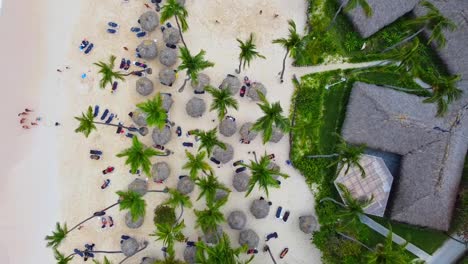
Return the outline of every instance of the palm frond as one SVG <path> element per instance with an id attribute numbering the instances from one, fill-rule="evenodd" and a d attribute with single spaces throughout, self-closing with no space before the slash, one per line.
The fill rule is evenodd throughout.
<path id="1" fill-rule="evenodd" d="M 47 235 L 45 238 L 45 240 L 49 242 L 47 242 L 47 247 L 50 247 L 57 248 L 64 239 L 65 239 L 68 232 L 67 226 L 65 222 L 62 227 L 59 222 L 57 222 L 55 231 L 52 231 L 52 235 Z"/>
<path id="2" fill-rule="evenodd" d="M 139 193 L 129 190 L 125 192 L 121 191 L 116 192 L 119 196 L 119 206 L 120 210 L 123 210 L 128 209 L 132 217 L 132 221 L 137 221 L 140 217 L 144 217 L 146 213 L 146 202 Z"/>

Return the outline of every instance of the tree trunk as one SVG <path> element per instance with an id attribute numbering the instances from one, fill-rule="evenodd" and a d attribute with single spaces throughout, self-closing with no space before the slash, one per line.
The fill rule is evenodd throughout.
<path id="1" fill-rule="evenodd" d="M 69 233 L 81 225 L 90 220 L 96 217 L 98 217 L 93 214 L 93 215 L 84 220 L 73 227 L 69 230 L 68 230 L 67 234 Z M 100 211 L 96 211 L 99 212 L 104 212 L 120 203 L 121 202 L 118 202 Z"/>
<path id="2" fill-rule="evenodd" d="M 180 206 L 181 208 L 181 212 L 178 218 L 177 219 L 175 224 L 179 223 L 180 220 L 183 215 L 184 211 L 184 207 L 181 202 Z"/>
<path id="3" fill-rule="evenodd" d="M 317 158 L 330 158 L 339 156 L 338 154 L 334 153 L 335 154 L 323 155 L 308 155 L 307 158 L 312 158 L 310 159 Z"/>
<path id="4" fill-rule="evenodd" d="M 404 39 L 398 43 L 394 45 L 383 50 L 381 53 L 384 53 L 394 49 L 395 48 L 413 39 L 422 32 L 425 28 L 425 26 L 424 26 L 415 33 Z"/>
<path id="5" fill-rule="evenodd" d="M 175 16 L 176 23 L 178 27 L 181 39 L 182 42 L 185 47 L 186 49 L 187 47 L 187 46 L 183 37 L 181 26 L 180 27 L 179 21 L 177 16 Z"/>
<path id="6" fill-rule="evenodd" d="M 282 70 L 280 78 L 281 83 L 283 83 L 283 78 L 285 71 L 285 66 L 286 60 L 288 56 L 289 52 L 289 49 L 287 49 L 287 51 L 283 59 Z"/>
<path id="7" fill-rule="evenodd" d="M 239 66 L 237 70 L 236 71 L 237 74 L 240 74 L 241 71 L 242 59 L 240 59 Z"/>
<path id="8" fill-rule="evenodd" d="M 130 127 L 122 125 L 118 125 L 109 123 L 109 124 L 104 122 L 94 121 L 93 122 L 94 124 L 107 125 L 105 126 L 121 127 L 127 129 L 130 131 L 135 132 L 139 132 L 139 129 L 134 127 Z"/>
<path id="9" fill-rule="evenodd" d="M 150 192 L 163 193 L 167 193 L 168 191 L 167 186 L 165 189 L 161 190 L 149 190 L 146 192 Z"/>
<path id="10" fill-rule="evenodd" d="M 121 264 L 131 257 L 135 255 L 145 249 L 146 249 L 147 245 L 148 247 L 148 242 L 146 241 L 144 241 L 143 246 L 144 247 L 140 248 L 137 252 L 136 251 L 134 255 L 130 256 L 128 256 L 118 263 Z"/>
<path id="11" fill-rule="evenodd" d="M 184 91 L 187 81 L 190 80 L 190 77 L 189 77 L 185 79 L 183 85 L 179 88 L 178 92 L 180 93 Z"/>
<path id="12" fill-rule="evenodd" d="M 360 245 L 364 247 L 370 251 L 374 251 L 374 250 L 370 248 L 366 245 L 354 238 L 346 235 L 342 233 L 337 231 L 337 235 L 338 234 L 346 239 L 347 239 L 354 242 L 359 244 Z"/>
<path id="13" fill-rule="evenodd" d="M 270 257 L 272 260 L 274 264 L 278 264 L 277 263 L 272 253 L 271 252 L 270 248 L 268 246 L 267 250 L 270 256 Z"/>
<path id="14" fill-rule="evenodd" d="M 121 251 L 89 251 L 87 252 L 94 253 L 100 253 L 113 254 L 124 253 Z"/>
<path id="15" fill-rule="evenodd" d="M 346 207 L 346 205 L 340 202 L 339 202 L 332 198 L 328 197 L 322 199 L 318 202 L 321 203 L 325 201 L 330 201 L 336 204 L 341 206 L 342 207 Z"/>
<path id="16" fill-rule="evenodd" d="M 340 6 L 336 13 L 335 14 L 330 24 L 326 29 L 325 31 L 327 31 L 333 26 L 336 21 L 338 15 L 342 10 L 344 7 L 348 2 L 349 1 L 344 1 Z"/>

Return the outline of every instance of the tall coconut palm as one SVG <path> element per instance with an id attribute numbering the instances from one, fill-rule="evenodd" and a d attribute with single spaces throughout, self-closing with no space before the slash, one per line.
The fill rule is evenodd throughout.
<path id="1" fill-rule="evenodd" d="M 247 246 L 245 245 L 242 247 L 232 248 L 231 242 L 228 236 L 224 233 L 219 239 L 218 243 L 212 246 L 208 246 L 208 245 L 201 241 L 197 242 L 196 246 L 197 248 L 196 263 L 203 264 L 221 263 L 226 264 L 247 264 L 253 260 L 254 256 L 253 254 L 247 261 L 241 261 L 239 256 L 247 250 Z"/>
<path id="2" fill-rule="evenodd" d="M 348 144 L 340 135 L 336 135 L 339 141 L 336 146 L 336 153 L 329 154 L 323 155 L 310 155 L 306 157 L 311 158 L 336 158 L 336 160 L 330 163 L 328 167 L 333 167 L 331 166 L 339 165 L 337 172 L 338 175 L 342 169 L 346 167 L 345 174 L 347 174 L 349 170 L 352 166 L 356 166 L 361 172 L 361 176 L 365 178 L 365 171 L 363 167 L 359 163 L 360 159 L 363 154 L 366 147 L 365 145 L 360 145 L 356 146 Z"/>
<path id="3" fill-rule="evenodd" d="M 124 150 L 116 155 L 118 157 L 126 157 L 125 165 L 130 165 L 131 173 L 136 173 L 141 166 L 143 172 L 148 176 L 151 177 L 151 173 L 150 169 L 152 164 L 150 158 L 154 156 L 160 156 L 165 155 L 164 153 L 148 147 L 146 146 L 138 140 L 138 137 L 133 137 L 132 142 L 132 146 Z"/>
<path id="4" fill-rule="evenodd" d="M 244 164 L 242 165 L 250 169 L 252 177 L 250 178 L 248 190 L 245 196 L 248 196 L 254 189 L 255 185 L 259 184 L 259 189 L 263 189 L 268 197 L 269 195 L 269 187 L 279 188 L 280 186 L 276 179 L 276 178 L 281 177 L 286 178 L 290 177 L 288 175 L 280 172 L 278 168 L 274 168 L 271 164 L 271 160 L 269 158 L 266 153 L 260 158 L 260 161 L 257 160 L 256 153 L 254 160 L 250 160 L 250 164 Z"/>
<path id="5" fill-rule="evenodd" d="M 119 207 L 120 210 L 124 210 L 128 209 L 132 217 L 132 221 L 137 221 L 140 217 L 144 217 L 146 213 L 146 202 L 138 192 L 132 191 L 122 192 L 124 191 L 118 191 L 117 194 L 118 194 L 120 198 Z"/>
<path id="6" fill-rule="evenodd" d="M 296 29 L 296 25 L 294 21 L 292 20 L 288 20 L 289 28 L 289 33 L 288 38 L 282 38 L 273 40 L 272 43 L 281 45 L 286 51 L 285 55 L 283 59 L 282 68 L 280 79 L 281 83 L 283 82 L 283 78 L 285 70 L 286 62 L 288 55 L 291 57 L 295 57 L 296 55 L 297 50 L 300 45 L 302 40 L 301 36 L 297 33 Z"/>
<path id="7" fill-rule="evenodd" d="M 185 47 L 187 47 L 187 46 L 184 40 L 182 32 L 184 32 L 188 30 L 188 24 L 186 20 L 187 16 L 188 18 L 188 13 L 184 5 L 179 2 L 180 1 L 174 0 L 168 0 L 164 6 L 162 7 L 160 19 L 161 23 L 166 23 L 165 22 L 173 17 L 175 18 L 179 31 L 182 42 Z"/>
<path id="8" fill-rule="evenodd" d="M 207 131 L 198 130 L 193 133 L 196 137 L 198 137 L 201 143 L 199 147 L 198 151 L 205 149 L 207 153 L 208 156 L 210 156 L 214 147 L 218 146 L 223 149 L 227 149 L 224 143 L 218 140 L 217 135 L 216 137 L 217 129 L 216 127 L 212 129 Z"/>
<path id="9" fill-rule="evenodd" d="M 216 110 L 218 113 L 218 118 L 220 121 L 223 120 L 227 113 L 227 109 L 230 108 L 238 109 L 238 102 L 233 96 L 228 89 L 216 89 L 211 86 L 208 86 L 204 89 L 209 93 L 210 93 L 213 98 L 213 102 L 212 102 L 210 107 L 210 111 Z"/>
<path id="10" fill-rule="evenodd" d="M 341 5 L 339 7 L 326 31 L 328 31 L 330 27 L 334 25 L 339 14 L 343 9 L 347 12 L 348 12 L 354 9 L 359 6 L 363 9 L 364 12 L 367 17 L 371 17 L 373 13 L 373 11 L 367 0 L 349 0 L 347 1 L 343 1 Z"/>
<path id="11" fill-rule="evenodd" d="M 196 227 L 200 227 L 204 233 L 205 232 L 216 230 L 217 226 L 225 221 L 224 216 L 220 209 L 227 201 L 227 199 L 222 199 L 212 204 L 208 204 L 206 209 L 201 211 L 197 210 L 193 210 L 197 218 L 196 223 Z"/>
<path id="12" fill-rule="evenodd" d="M 443 16 L 437 8 L 431 3 L 427 1 L 422 1 L 421 5 L 427 9 L 427 13 L 422 16 L 416 17 L 406 23 L 407 26 L 410 26 L 418 29 L 415 33 L 406 38 L 394 45 L 386 49 L 382 52 L 386 52 L 395 48 L 413 39 L 425 30 L 429 30 L 430 34 L 427 45 L 434 41 L 436 42 L 439 48 L 443 48 L 446 44 L 446 39 L 443 32 L 447 30 L 453 31 L 457 28 L 456 24 L 449 19 Z"/>
<path id="13" fill-rule="evenodd" d="M 163 106 L 163 101 L 161 96 L 159 92 L 155 97 L 144 102 L 137 104 L 138 109 L 140 109 L 146 115 L 146 119 L 148 126 L 155 126 L 161 129 L 165 126 L 167 118 L 167 114 L 166 111 Z"/>
<path id="14" fill-rule="evenodd" d="M 419 47 L 420 44 L 419 39 L 414 39 L 412 42 L 407 44 L 400 49 L 391 51 L 389 59 L 398 65 L 397 69 L 406 72 L 408 72 L 417 77 L 423 70 L 423 66 L 420 62 Z"/>
<path id="15" fill-rule="evenodd" d="M 163 204 L 167 205 L 173 208 L 180 206 L 181 210 L 181 212 L 179 216 L 176 221 L 176 223 L 178 223 L 183 215 L 184 209 L 184 207 L 188 208 L 192 208 L 193 205 L 188 196 L 181 193 L 178 190 L 174 189 L 169 189 L 169 194 L 170 196 Z"/>
<path id="16" fill-rule="evenodd" d="M 213 172 L 210 173 L 205 176 L 199 177 L 196 178 L 195 183 L 200 189 L 200 193 L 197 199 L 197 202 L 201 197 L 205 196 L 206 204 L 209 205 L 215 203 L 216 193 L 219 190 L 223 190 L 229 193 L 231 191 L 224 184 L 220 183 L 217 179 L 213 174 Z"/>
<path id="17" fill-rule="evenodd" d="M 272 135 L 274 126 L 281 130 L 284 134 L 290 130 L 290 123 L 288 118 L 282 115 L 283 111 L 279 101 L 271 104 L 267 101 L 266 97 L 260 92 L 258 92 L 260 97 L 261 103 L 257 103 L 264 115 L 255 122 L 252 129 L 256 131 L 263 131 L 263 145 L 270 140 Z"/>
<path id="18" fill-rule="evenodd" d="M 394 244 L 392 238 L 393 234 L 391 229 L 385 240 L 384 244 L 380 243 L 376 245 L 375 249 L 369 252 L 367 256 L 369 264 L 401 264 L 412 263 L 410 258 L 406 252 L 405 248 L 408 242 L 402 245 Z"/>
<path id="19" fill-rule="evenodd" d="M 244 70 L 246 66 L 250 66 L 250 62 L 254 59 L 257 58 L 261 58 L 265 59 L 265 56 L 261 55 L 256 49 L 256 45 L 254 43 L 254 35 L 255 34 L 251 33 L 248 39 L 244 42 L 240 39 L 236 39 L 239 44 L 240 51 L 239 58 L 239 66 L 237 70 L 236 69 L 236 73 L 240 73 L 241 71 L 241 66 Z"/>
<path id="20" fill-rule="evenodd" d="M 205 69 L 214 66 L 214 63 L 207 61 L 204 57 L 206 53 L 203 49 L 196 55 L 192 56 L 188 48 L 184 47 L 180 47 L 180 55 L 181 63 L 178 68 L 178 70 L 185 70 L 186 72 L 187 78 L 185 79 L 183 84 L 179 90 L 181 93 L 184 89 L 187 81 L 190 80 L 197 82 L 198 80 L 198 74 Z"/>
<path id="21" fill-rule="evenodd" d="M 57 248 L 55 248 L 53 249 L 54 255 L 55 260 L 56 258 L 57 264 L 67 264 L 71 262 L 74 256 L 72 255 L 66 256 L 59 252 Z"/>
<path id="22" fill-rule="evenodd" d="M 186 150 L 185 152 L 188 160 L 183 166 L 182 168 L 190 171 L 189 175 L 193 181 L 194 180 L 196 179 L 200 171 L 203 172 L 212 172 L 212 168 L 211 167 L 205 160 L 206 156 L 206 152 L 204 151 L 199 151 L 196 155 L 196 156 Z"/>
<path id="23" fill-rule="evenodd" d="M 122 73 L 118 71 L 113 71 L 115 64 L 116 57 L 114 55 L 110 55 L 109 63 L 107 63 L 100 61 L 93 64 L 99 67 L 99 72 L 101 75 L 100 86 L 101 88 L 105 88 L 107 84 L 112 84 L 114 80 L 114 79 L 123 80 L 125 75 Z"/>
<path id="24" fill-rule="evenodd" d="M 456 87 L 457 83 L 460 79 L 460 75 L 450 76 L 446 77 L 440 76 L 431 80 L 432 84 L 431 86 L 432 90 L 432 96 L 428 98 L 423 101 L 425 103 L 437 103 L 437 116 L 443 116 L 447 112 L 449 104 L 456 100 L 460 99 L 463 93 L 464 92 Z"/>
<path id="25" fill-rule="evenodd" d="M 167 248 L 166 253 L 170 256 L 175 256 L 174 245 L 176 241 L 180 242 L 184 241 L 185 237 L 182 232 L 185 227 L 183 219 L 181 222 L 173 225 L 165 223 L 156 225 L 156 230 L 149 236 L 155 236 L 157 241 L 163 240 L 163 245 Z"/>

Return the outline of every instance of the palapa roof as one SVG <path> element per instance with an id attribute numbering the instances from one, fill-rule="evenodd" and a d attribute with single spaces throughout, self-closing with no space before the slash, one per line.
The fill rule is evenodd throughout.
<path id="1" fill-rule="evenodd" d="M 194 88 L 194 90 L 198 92 L 202 92 L 204 91 L 206 86 L 210 85 L 210 77 L 207 75 L 203 73 L 199 73 L 197 77 L 197 81 L 192 80 L 191 83 L 192 88 Z"/>
<path id="2" fill-rule="evenodd" d="M 229 191 L 227 191 L 223 189 L 217 189 L 216 191 L 214 200 L 217 201 L 219 201 L 226 198 L 229 194 Z"/>
<path id="3" fill-rule="evenodd" d="M 253 201 L 250 207 L 250 211 L 254 216 L 256 219 L 260 219 L 264 218 L 268 216 L 270 210 L 270 206 L 266 200 L 263 200 L 257 199 Z"/>
<path id="4" fill-rule="evenodd" d="M 343 125 L 342 134 L 345 140 L 352 144 L 365 144 L 371 148 L 401 155 L 400 175 L 393 187 L 392 201 L 390 209 L 390 217 L 394 220 L 441 230 L 448 230 L 461 177 L 465 157 L 468 146 L 466 136 L 461 134 L 466 127 L 468 119 L 466 115 L 460 120 L 460 125 L 455 126 L 452 133 L 446 133 L 433 128 L 449 129 L 456 120 L 450 115 L 444 118 L 435 118 L 437 108 L 435 104 L 424 104 L 420 97 L 363 83 L 355 83 L 348 103 L 346 117 Z"/>
<path id="5" fill-rule="evenodd" d="M 140 263 L 141 264 L 154 264 L 154 263 L 157 259 L 150 257 L 144 257 Z"/>
<path id="6" fill-rule="evenodd" d="M 128 190 L 130 190 L 136 192 L 142 196 L 146 194 L 148 190 L 148 182 L 142 179 L 138 179 L 138 178 L 134 180 L 128 185 Z"/>
<path id="7" fill-rule="evenodd" d="M 180 40 L 180 36 L 179 32 L 177 28 L 172 27 L 170 28 L 166 28 L 163 33 L 163 38 L 164 42 L 172 45 L 176 45 Z"/>
<path id="8" fill-rule="evenodd" d="M 147 96 L 151 94 L 154 90 L 153 82 L 149 79 L 145 77 L 140 77 L 136 82 L 136 90 L 139 94 L 143 96 Z"/>
<path id="9" fill-rule="evenodd" d="M 251 85 L 251 86 L 248 90 L 246 96 L 253 100 L 254 101 L 259 101 L 260 99 L 259 92 L 266 96 L 267 90 L 265 86 L 261 83 L 256 82 Z"/>
<path id="10" fill-rule="evenodd" d="M 173 104 L 174 101 L 171 95 L 167 93 L 161 93 L 162 103 L 162 108 L 166 110 L 166 112 L 168 112 Z"/>
<path id="11" fill-rule="evenodd" d="M 348 12 L 343 12 L 349 17 L 355 28 L 360 34 L 362 37 L 367 38 L 412 10 L 419 0 L 367 0 L 372 9 L 373 13 L 371 17 L 366 16 L 362 8 L 359 6 Z M 339 0 L 340 5 L 344 2 L 349 0 Z"/>
<path id="12" fill-rule="evenodd" d="M 177 185 L 177 189 L 180 193 L 185 195 L 190 193 L 194 190 L 195 184 L 190 178 L 191 177 L 183 177 L 178 181 Z"/>
<path id="13" fill-rule="evenodd" d="M 150 60 L 156 58 L 158 53 L 157 47 L 156 43 L 152 40 L 144 40 L 136 47 L 138 48 L 138 52 L 143 59 L 147 59 Z"/>
<path id="14" fill-rule="evenodd" d="M 230 213 L 227 219 L 228 224 L 232 229 L 237 230 L 241 230 L 245 227 L 247 219 L 245 213 L 242 211 L 237 210 Z"/>
<path id="15" fill-rule="evenodd" d="M 223 230 L 221 226 L 217 225 L 218 226 L 214 229 L 206 230 L 204 233 L 204 238 L 206 243 L 214 244 L 218 243 L 219 239 L 220 238 L 221 238 L 223 234 Z"/>
<path id="16" fill-rule="evenodd" d="M 185 261 L 189 264 L 193 264 L 196 262 L 196 258 L 197 248 L 193 246 L 186 246 L 184 250 L 183 256 L 184 260 Z M 152 262 L 151 264 L 153 264 Z"/>
<path id="17" fill-rule="evenodd" d="M 213 149 L 213 154 L 212 156 L 217 160 L 224 164 L 228 162 L 233 159 L 234 151 L 233 146 L 227 143 L 224 143 L 226 149 L 222 149 L 222 148 L 216 145 Z"/>
<path id="18" fill-rule="evenodd" d="M 160 128 L 156 127 L 153 129 L 152 137 L 153 141 L 156 145 L 164 145 L 170 141 L 172 136 L 169 126 L 165 125 L 163 129 L 158 129 Z"/>
<path id="19" fill-rule="evenodd" d="M 249 122 L 247 122 L 243 124 L 239 131 L 239 133 L 241 137 L 241 139 L 248 141 L 251 141 L 255 139 L 258 134 L 258 132 L 253 130 L 252 131 L 253 123 Z"/>
<path id="20" fill-rule="evenodd" d="M 174 70 L 169 68 L 162 68 L 159 73 L 159 77 L 160 83 L 167 86 L 171 86 L 174 82 L 176 78 L 176 74 Z"/>
<path id="21" fill-rule="evenodd" d="M 206 110 L 206 104 L 204 100 L 200 98 L 196 97 L 194 97 L 188 101 L 186 105 L 186 113 L 190 116 L 195 118 L 200 117 L 203 115 Z"/>
<path id="22" fill-rule="evenodd" d="M 259 241 L 259 237 L 256 232 L 251 229 L 248 229 L 241 231 L 239 237 L 239 243 L 241 246 L 246 245 L 247 245 L 249 249 L 256 248 L 258 247 Z"/>
<path id="23" fill-rule="evenodd" d="M 233 184 L 232 182 L 234 189 L 235 189 L 239 192 L 243 192 L 247 191 L 249 182 L 250 181 L 250 177 L 247 173 L 243 172 L 239 172 L 241 173 L 236 173 L 233 177 Z"/>
<path id="24" fill-rule="evenodd" d="M 299 217 L 299 227 L 301 231 L 307 234 L 311 234 L 313 232 L 317 229 L 318 225 L 317 219 L 312 215 L 305 215 Z"/>
<path id="25" fill-rule="evenodd" d="M 127 256 L 131 256 L 135 254 L 138 250 L 139 246 L 138 242 L 133 238 L 131 237 L 127 239 L 122 241 L 121 245 L 121 249 L 124 255 Z"/>
<path id="26" fill-rule="evenodd" d="M 136 125 L 141 126 L 146 126 L 147 124 L 146 118 L 146 114 L 138 110 L 135 110 L 131 113 L 133 113 L 132 120 Z"/>
<path id="27" fill-rule="evenodd" d="M 236 77 L 232 75 L 228 75 L 223 81 L 219 87 L 221 89 L 228 89 L 232 95 L 234 95 L 238 93 L 241 87 L 241 83 L 239 79 Z"/>
<path id="28" fill-rule="evenodd" d="M 143 30 L 149 32 L 154 31 L 159 24 L 159 17 L 157 13 L 153 11 L 147 11 L 140 16 L 139 21 L 140 24 Z"/>
<path id="29" fill-rule="evenodd" d="M 220 122 L 219 129 L 220 134 L 221 134 L 227 137 L 230 137 L 236 133 L 237 129 L 237 125 L 235 121 L 230 118 L 226 118 Z"/>
<path id="30" fill-rule="evenodd" d="M 131 229 L 136 229 L 142 226 L 142 225 L 144 221 L 144 217 L 140 216 L 136 221 L 133 221 L 132 216 L 129 210 L 125 215 L 125 222 L 127 227 Z"/>
<path id="31" fill-rule="evenodd" d="M 165 47 L 160 51 L 159 58 L 160 63 L 164 65 L 165 66 L 170 67 L 174 65 L 177 61 L 178 57 L 178 53 L 177 50 Z"/>
<path id="32" fill-rule="evenodd" d="M 280 129 L 275 126 L 274 126 L 272 131 L 272 135 L 269 141 L 269 142 L 276 143 L 277 143 L 283 138 L 284 134 Z"/>
<path id="33" fill-rule="evenodd" d="M 170 168 L 167 162 L 156 162 L 152 167 L 152 172 L 151 170 L 152 177 L 154 181 L 163 181 L 167 179 L 170 175 Z"/>

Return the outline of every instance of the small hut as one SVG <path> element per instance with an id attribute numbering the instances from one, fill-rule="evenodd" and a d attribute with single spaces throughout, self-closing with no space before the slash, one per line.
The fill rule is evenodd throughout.
<path id="1" fill-rule="evenodd" d="M 170 127 L 166 125 L 163 129 L 160 129 L 156 127 L 154 129 L 152 135 L 153 142 L 157 145 L 161 145 L 161 146 L 166 144 L 171 140 L 172 134 L 170 130 Z"/>
<path id="2" fill-rule="evenodd" d="M 234 211 L 230 213 L 227 219 L 227 221 L 230 227 L 235 230 L 241 230 L 245 227 L 247 219 L 245 213 L 241 211 Z"/>
<path id="3" fill-rule="evenodd" d="M 136 125 L 141 126 L 147 126 L 146 115 L 146 114 L 138 110 L 135 110 L 131 113 L 133 113 L 132 118 L 132 120 Z"/>
<path id="4" fill-rule="evenodd" d="M 233 178 L 233 187 L 239 192 L 243 192 L 247 191 L 250 179 L 250 175 L 249 177 L 245 172 L 239 172 L 241 173 L 236 173 Z"/>
<path id="5" fill-rule="evenodd" d="M 264 218 L 268 216 L 270 210 L 270 206 L 266 200 L 262 200 L 258 199 L 253 201 L 250 207 L 250 211 L 254 216 L 256 219 L 260 219 Z"/>
<path id="6" fill-rule="evenodd" d="M 143 96 L 147 96 L 151 94 L 154 90 L 153 82 L 149 79 L 145 77 L 140 77 L 136 82 L 136 90 L 139 94 Z"/>
<path id="7" fill-rule="evenodd" d="M 190 178 L 191 177 L 183 177 L 178 181 L 177 185 L 177 189 L 180 193 L 185 195 L 190 193 L 194 190 L 195 184 Z"/>
<path id="8" fill-rule="evenodd" d="M 221 89 L 228 89 L 232 95 L 234 95 L 238 93 L 242 85 L 240 81 L 237 77 L 232 75 L 228 75 L 223 81 L 221 85 L 218 87 Z"/>
<path id="9" fill-rule="evenodd" d="M 216 229 L 210 230 L 206 230 L 208 231 L 204 232 L 204 238 L 206 243 L 214 244 L 218 243 L 219 239 L 220 238 L 221 238 L 223 234 L 223 230 L 221 226 L 217 225 Z"/>
<path id="10" fill-rule="evenodd" d="M 215 197 L 215 201 L 219 201 L 226 198 L 229 194 L 229 192 L 223 189 L 218 189 L 217 191 L 216 189 Z"/>
<path id="11" fill-rule="evenodd" d="M 132 229 L 136 229 L 142 226 L 142 225 L 144 221 L 144 218 L 145 217 L 141 216 L 135 221 L 133 221 L 132 216 L 130 212 L 131 211 L 128 211 L 125 216 L 125 220 L 126 226 Z"/>
<path id="12" fill-rule="evenodd" d="M 240 129 L 239 132 L 240 135 L 242 140 L 247 141 L 251 141 L 255 139 L 258 134 L 258 132 L 253 130 L 252 131 L 253 123 L 249 122 L 245 123 L 244 123 Z"/>
<path id="13" fill-rule="evenodd" d="M 141 26 L 144 31 L 150 32 L 154 31 L 159 24 L 159 17 L 157 13 L 153 11 L 148 11 L 144 13 L 139 17 L 139 22 Z"/>
<path id="14" fill-rule="evenodd" d="M 159 79 L 161 84 L 171 87 L 174 82 L 175 82 L 176 78 L 176 73 L 173 69 L 167 68 L 163 68 L 159 73 Z"/>
<path id="15" fill-rule="evenodd" d="M 267 90 L 263 84 L 256 82 L 257 83 L 253 83 L 247 92 L 247 97 L 251 98 L 254 101 L 259 101 L 260 99 L 259 92 L 266 96 Z"/>
<path id="16" fill-rule="evenodd" d="M 197 248 L 193 246 L 186 246 L 186 247 L 183 254 L 184 260 L 189 264 L 195 264 L 196 262 L 196 258 Z"/>
<path id="17" fill-rule="evenodd" d="M 160 63 L 168 67 L 170 67 L 174 65 L 177 61 L 178 57 L 177 50 L 165 47 L 160 51 L 159 58 Z"/>
<path id="18" fill-rule="evenodd" d="M 272 131 L 272 135 L 269 141 L 269 142 L 276 143 L 277 143 L 283 138 L 284 134 L 280 129 L 275 126 L 274 126 Z"/>
<path id="19" fill-rule="evenodd" d="M 249 249 L 256 248 L 258 247 L 259 241 L 259 237 L 256 232 L 251 229 L 247 229 L 240 232 L 239 240 L 239 244 L 242 246 L 247 245 Z"/>
<path id="20" fill-rule="evenodd" d="M 138 52 L 143 59 L 146 59 L 151 60 L 157 57 L 158 52 L 156 43 L 152 40 L 144 40 L 137 46 Z"/>
<path id="21" fill-rule="evenodd" d="M 205 91 L 205 87 L 209 85 L 210 85 L 210 77 L 207 75 L 203 73 L 199 73 L 201 74 L 198 74 L 197 81 L 191 81 L 191 85 L 195 92 L 201 93 Z"/>
<path id="22" fill-rule="evenodd" d="M 136 192 L 141 195 L 143 196 L 147 193 L 148 189 L 148 182 L 142 179 L 134 179 L 128 186 L 128 190 Z"/>
<path id="23" fill-rule="evenodd" d="M 204 100 L 200 98 L 196 97 L 194 97 L 188 101 L 186 105 L 186 111 L 188 115 L 195 118 L 200 117 L 203 115 L 206 110 L 206 104 Z"/>
<path id="24" fill-rule="evenodd" d="M 127 239 L 122 241 L 121 246 L 121 250 L 124 255 L 128 257 L 128 256 L 132 256 L 137 252 L 139 248 L 139 243 L 133 238 L 131 237 Z"/>
<path id="25" fill-rule="evenodd" d="M 232 137 L 230 136 L 234 135 L 237 130 L 237 125 L 234 119 L 230 118 L 226 118 L 220 123 L 219 128 L 219 133 L 227 137 Z"/>
<path id="26" fill-rule="evenodd" d="M 152 167 L 152 172 L 151 170 L 152 177 L 155 182 L 160 182 L 166 180 L 170 175 L 170 168 L 167 162 L 156 162 Z"/>
<path id="27" fill-rule="evenodd" d="M 226 149 L 222 149 L 222 148 L 216 145 L 213 149 L 213 157 L 217 160 L 224 164 L 225 164 L 233 159 L 234 151 L 233 146 L 227 143 L 224 143 Z"/>
<path id="28" fill-rule="evenodd" d="M 316 219 L 313 215 L 305 215 L 299 217 L 299 227 L 301 231 L 307 234 L 310 234 L 317 229 L 318 223 Z"/>
<path id="29" fill-rule="evenodd" d="M 167 111 L 165 112 L 169 112 L 170 109 L 173 104 L 174 100 L 172 98 L 171 94 L 165 93 L 161 93 L 162 103 L 162 107 Z"/>
<path id="30" fill-rule="evenodd" d="M 176 45 L 180 40 L 180 36 L 179 31 L 177 28 L 171 27 L 170 28 L 166 28 L 163 33 L 163 39 L 165 43 L 172 45 Z"/>

